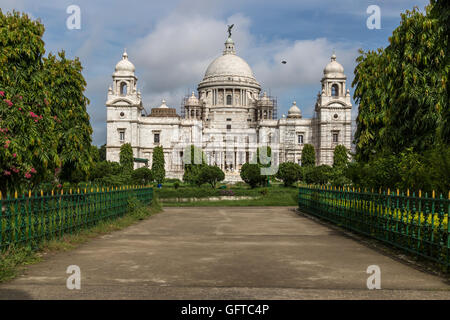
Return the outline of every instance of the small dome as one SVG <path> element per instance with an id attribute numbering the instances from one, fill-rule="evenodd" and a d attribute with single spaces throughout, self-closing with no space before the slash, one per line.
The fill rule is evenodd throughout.
<path id="1" fill-rule="evenodd" d="M 135 66 L 128 60 L 128 56 L 125 50 L 122 56 L 122 60 L 118 62 L 115 68 L 115 75 L 128 75 L 132 74 L 134 75 L 135 70 Z"/>
<path id="2" fill-rule="evenodd" d="M 168 105 L 167 107 L 166 102 L 163 98 L 162 103 L 158 108 L 161 109 L 168 109 Z"/>
<path id="3" fill-rule="evenodd" d="M 296 101 L 294 101 L 292 106 L 291 107 L 288 112 L 288 117 L 291 118 L 302 118 L 301 111 L 296 104 Z"/>
<path id="4" fill-rule="evenodd" d="M 199 105 L 199 101 L 197 97 L 196 97 L 194 92 L 193 91 L 191 96 L 190 96 L 186 102 L 186 105 L 191 106 L 195 106 Z"/>
<path id="5" fill-rule="evenodd" d="M 327 64 L 327 65 L 324 70 L 324 75 L 330 77 L 345 77 L 344 73 L 344 69 L 342 65 L 336 61 L 336 56 L 334 53 L 331 57 L 331 62 Z"/>

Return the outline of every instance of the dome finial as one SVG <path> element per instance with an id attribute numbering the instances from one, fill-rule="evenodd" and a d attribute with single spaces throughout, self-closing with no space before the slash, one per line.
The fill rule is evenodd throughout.
<path id="1" fill-rule="evenodd" d="M 331 61 L 336 61 L 336 56 L 334 51 L 333 49 L 333 53 L 331 57 Z"/>
<path id="2" fill-rule="evenodd" d="M 225 49 L 223 53 L 224 55 L 227 54 L 233 54 L 237 53 L 235 51 L 234 42 L 231 37 L 231 29 L 233 28 L 234 24 L 230 25 L 228 25 L 228 37 L 225 43 Z"/>
<path id="3" fill-rule="evenodd" d="M 123 59 L 128 59 L 128 55 L 126 51 L 126 48 L 124 48 L 123 57 L 122 55 Z"/>

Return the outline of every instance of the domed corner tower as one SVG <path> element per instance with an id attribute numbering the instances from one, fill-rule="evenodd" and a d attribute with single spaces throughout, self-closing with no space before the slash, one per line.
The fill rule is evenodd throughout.
<path id="1" fill-rule="evenodd" d="M 137 149 L 139 145 L 138 136 L 138 120 L 144 110 L 140 93 L 137 89 L 137 78 L 135 75 L 135 66 L 128 59 L 128 55 L 125 50 L 120 61 L 116 65 L 115 70 L 112 76 L 113 80 L 112 88 L 111 85 L 108 90 L 106 105 L 107 109 L 107 130 L 106 157 L 108 161 L 119 161 L 120 146 L 126 143 L 131 143 L 134 153 L 137 154 Z"/>
<path id="2" fill-rule="evenodd" d="M 234 128 L 247 128 L 257 120 L 257 103 L 262 88 L 255 78 L 254 74 L 247 62 L 236 54 L 235 45 L 230 35 L 225 42 L 225 48 L 222 55 L 211 62 L 206 71 L 202 81 L 198 85 L 198 105 L 188 105 L 186 98 L 184 105 L 186 118 L 190 118 L 194 117 L 199 119 L 197 115 L 200 114 L 206 128 L 212 128 L 224 130 L 230 130 Z"/>
<path id="3" fill-rule="evenodd" d="M 324 75 L 321 81 L 322 89 L 318 96 L 315 107 L 317 137 L 315 143 L 317 160 L 318 164 L 325 164 L 332 165 L 334 148 L 338 145 L 344 145 L 349 151 L 351 148 L 351 111 L 352 107 L 349 90 L 346 87 L 346 77 L 343 66 L 336 60 L 336 55 L 332 54 L 330 63 L 327 64 L 323 71 Z"/>

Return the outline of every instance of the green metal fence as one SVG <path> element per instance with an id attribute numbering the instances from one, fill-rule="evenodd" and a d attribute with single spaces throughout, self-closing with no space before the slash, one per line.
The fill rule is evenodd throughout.
<path id="1" fill-rule="evenodd" d="M 94 225 L 103 220 L 113 219 L 124 215 L 128 210 L 128 199 L 135 198 L 144 204 L 150 204 L 153 197 L 153 189 L 149 187 L 122 187 L 120 188 L 108 188 L 84 190 L 77 190 L 65 192 L 61 191 L 57 194 L 53 193 L 46 195 L 41 191 L 39 195 L 30 192 L 26 195 L 20 196 L 9 196 L 2 198 L 0 192 L 0 252 L 5 250 L 12 245 L 37 247 L 40 242 L 61 237 L 65 234 L 69 234 Z"/>
<path id="2" fill-rule="evenodd" d="M 299 196 L 298 200 L 299 210 L 327 220 L 346 228 L 380 240 L 414 254 L 439 263 L 448 271 L 450 266 L 450 226 L 447 221 L 450 210 L 450 200 L 441 196 L 435 197 L 434 191 L 430 197 L 426 194 L 404 193 L 387 191 L 378 193 L 356 190 L 347 188 L 337 189 L 329 186 L 313 187 L 299 187 Z"/>

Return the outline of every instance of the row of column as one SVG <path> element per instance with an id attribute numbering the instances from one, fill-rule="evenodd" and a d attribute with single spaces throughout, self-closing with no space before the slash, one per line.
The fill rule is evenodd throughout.
<path id="1" fill-rule="evenodd" d="M 225 88 L 218 88 L 216 89 L 212 89 L 212 104 L 214 105 L 218 105 L 219 103 L 219 91 L 223 91 L 223 104 L 227 106 L 227 97 L 228 93 L 226 91 L 228 90 Z M 247 105 L 247 90 L 245 89 L 238 89 L 236 90 L 240 93 L 239 104 L 240 106 L 244 106 Z M 230 105 L 234 106 L 236 105 L 235 100 L 235 88 L 232 88 L 232 94 L 231 92 L 232 100 L 232 104 Z"/>

